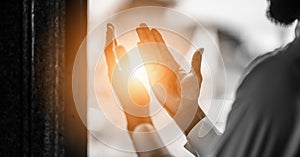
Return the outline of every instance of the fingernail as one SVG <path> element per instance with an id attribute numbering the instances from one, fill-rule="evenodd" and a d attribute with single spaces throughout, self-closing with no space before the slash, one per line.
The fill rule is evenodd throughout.
<path id="1" fill-rule="evenodd" d="M 108 23 L 107 26 L 107 28 L 112 29 L 114 29 L 114 26 L 110 23 Z"/>
<path id="2" fill-rule="evenodd" d="M 204 50 L 204 48 L 201 48 L 197 50 L 201 55 L 203 54 Z"/>
<path id="3" fill-rule="evenodd" d="M 140 27 L 146 27 L 148 26 L 144 23 L 140 23 Z"/>

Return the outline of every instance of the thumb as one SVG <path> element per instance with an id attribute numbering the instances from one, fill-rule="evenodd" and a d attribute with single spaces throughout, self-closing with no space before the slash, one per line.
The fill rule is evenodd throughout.
<path id="1" fill-rule="evenodd" d="M 202 55 L 204 51 L 204 50 L 205 49 L 201 48 L 195 52 L 192 59 L 192 68 L 194 71 L 198 79 L 199 87 L 201 84 L 202 80 L 201 67 L 202 59 Z"/>

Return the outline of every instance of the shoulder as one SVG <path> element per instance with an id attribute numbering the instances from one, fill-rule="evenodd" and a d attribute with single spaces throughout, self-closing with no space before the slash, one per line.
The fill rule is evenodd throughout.
<path id="1" fill-rule="evenodd" d="M 250 102 L 258 104 L 264 103 L 265 104 L 270 104 L 275 102 L 279 102 L 291 98 L 298 91 L 300 79 L 298 74 L 300 70 L 297 64 L 297 59 L 289 57 L 285 54 L 286 50 L 282 51 L 279 51 L 275 53 L 270 53 L 266 55 L 255 65 L 252 68 L 247 74 L 241 83 L 237 91 L 236 96 L 237 99 L 241 99 L 244 101 Z"/>
<path id="2" fill-rule="evenodd" d="M 257 80 L 254 82 L 259 83 L 256 81 L 262 81 L 263 83 L 267 83 L 264 81 L 270 82 L 270 80 L 277 80 L 281 79 L 281 81 L 283 81 L 290 78 L 294 76 L 294 73 L 297 73 L 300 69 L 298 69 L 300 64 L 300 59 L 296 57 L 289 55 L 289 47 L 284 47 L 286 48 L 276 50 L 258 57 L 249 65 L 248 70 L 241 84 L 245 83 L 252 80 Z M 286 82 L 280 82 L 284 84 Z"/>

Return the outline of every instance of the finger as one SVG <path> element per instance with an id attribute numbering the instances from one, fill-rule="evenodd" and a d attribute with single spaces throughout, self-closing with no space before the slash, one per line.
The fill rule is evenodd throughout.
<path id="1" fill-rule="evenodd" d="M 111 79 L 112 72 L 116 64 L 115 58 L 112 50 L 108 48 L 106 48 L 105 51 L 105 56 L 108 69 L 108 74 Z"/>
<path id="2" fill-rule="evenodd" d="M 118 59 L 122 59 L 120 58 L 126 54 L 126 51 L 124 47 L 122 46 L 118 46 L 116 49 L 116 51 Z"/>
<path id="3" fill-rule="evenodd" d="M 167 47 L 163 38 L 159 31 L 156 29 L 152 29 L 151 32 L 153 35 L 155 39 L 158 44 L 157 45 L 159 48 L 161 52 L 161 55 L 162 57 L 165 61 L 166 62 L 170 63 L 171 65 L 174 69 L 178 69 L 179 68 L 179 64 L 176 61 L 173 56 L 168 49 L 168 47 Z"/>
<path id="4" fill-rule="evenodd" d="M 202 55 L 204 51 L 204 49 L 202 48 L 198 50 L 194 53 L 192 60 L 192 67 L 198 79 L 199 84 L 199 86 L 202 80 L 201 69 L 202 58 Z"/>
<path id="5" fill-rule="evenodd" d="M 126 55 L 126 51 L 124 47 L 122 46 L 118 46 L 116 49 L 116 53 L 118 58 L 118 62 L 117 64 L 118 68 L 122 69 L 123 67 L 125 68 L 129 67 L 129 58 L 127 54 Z"/>
<path id="6" fill-rule="evenodd" d="M 157 29 L 152 29 L 151 32 L 153 35 L 156 41 L 156 42 L 161 43 L 165 43 L 162 36 L 161 35 Z"/>
<path id="7" fill-rule="evenodd" d="M 136 30 L 137 33 L 139 37 L 141 43 L 155 42 L 155 40 L 150 30 L 147 25 L 142 23 Z"/>
<path id="8" fill-rule="evenodd" d="M 112 44 L 117 44 L 115 39 L 114 30 L 114 26 L 110 23 L 107 24 L 106 39 L 106 47 L 109 46 L 113 41 L 114 43 Z"/>
<path id="9" fill-rule="evenodd" d="M 108 68 L 108 72 L 109 78 L 111 78 L 112 72 L 115 66 L 116 62 L 114 54 L 114 48 L 116 44 L 116 40 L 114 38 L 114 28 L 112 24 L 107 24 L 106 39 L 105 55 Z"/>

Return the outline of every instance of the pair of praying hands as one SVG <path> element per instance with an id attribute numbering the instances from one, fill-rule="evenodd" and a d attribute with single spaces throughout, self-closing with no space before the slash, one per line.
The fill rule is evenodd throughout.
<path id="1" fill-rule="evenodd" d="M 107 28 L 105 54 L 108 70 L 108 75 L 114 91 L 119 100 L 122 108 L 125 113 L 127 121 L 127 127 L 128 131 L 133 131 L 139 124 L 149 124 L 153 126 L 150 113 L 150 94 L 146 89 L 145 85 L 139 80 L 132 76 L 137 66 L 144 66 L 147 72 L 148 79 L 151 89 L 158 101 L 174 120 L 181 130 L 187 135 L 194 125 L 205 116 L 198 104 L 198 99 L 202 82 L 201 65 L 203 49 L 199 49 L 194 53 L 191 64 L 192 68 L 189 72 L 185 72 L 168 49 L 163 38 L 157 29 L 150 29 L 146 24 L 142 24 L 138 27 L 136 29 L 140 42 L 137 44 L 139 53 L 143 61 L 141 65 L 137 64 L 132 69 L 130 57 L 132 55 L 138 55 L 135 53 L 126 52 L 125 48 L 119 44 L 117 40 L 114 36 L 114 28 L 112 24 L 108 24 Z"/>

